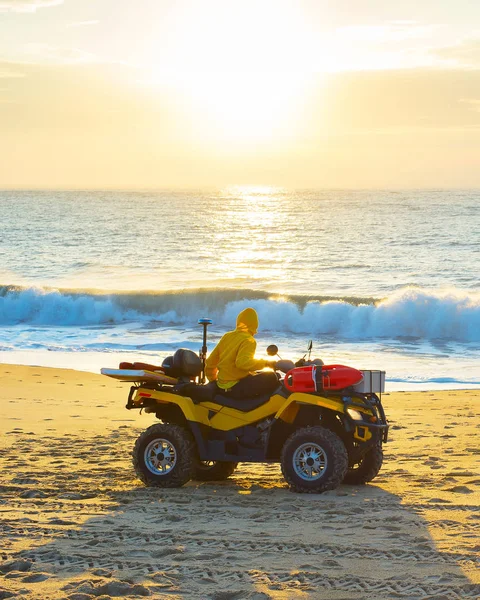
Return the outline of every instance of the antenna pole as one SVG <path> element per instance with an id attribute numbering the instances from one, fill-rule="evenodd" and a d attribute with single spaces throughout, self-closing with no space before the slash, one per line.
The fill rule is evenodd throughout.
<path id="1" fill-rule="evenodd" d="M 204 384 L 206 379 L 205 372 L 205 368 L 208 348 L 207 347 L 207 331 L 208 325 L 212 324 L 212 320 L 207 318 L 202 318 L 198 320 L 198 324 L 203 325 L 203 344 L 199 354 L 200 354 L 200 358 L 202 362 L 202 370 L 199 382 L 200 384 Z"/>

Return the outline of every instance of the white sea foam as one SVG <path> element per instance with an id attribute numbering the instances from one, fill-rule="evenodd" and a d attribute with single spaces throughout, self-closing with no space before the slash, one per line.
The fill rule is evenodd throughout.
<path id="1" fill-rule="evenodd" d="M 8 325 L 26 323 L 45 326 L 52 325 L 87 325 L 116 323 L 135 318 L 135 314 L 124 310 L 109 299 L 103 299 L 99 300 L 89 295 L 68 295 L 56 290 L 46 290 L 36 287 L 33 288 L 7 291 L 4 296 L 0 298 L 0 325 Z"/>
<path id="2" fill-rule="evenodd" d="M 240 290 L 235 293 L 240 299 L 230 300 L 233 292 L 220 290 L 169 294 L 152 294 L 108 295 L 29 288 L 25 289 L 6 289 L 0 299 L 0 325 L 28 324 L 43 326 L 84 326 L 149 322 L 155 327 L 170 325 L 194 326 L 200 316 L 209 316 L 219 325 L 227 329 L 232 327 L 239 311 L 248 306 L 254 307 L 258 313 L 262 330 L 311 335 L 329 335 L 347 339 L 398 338 L 440 339 L 461 342 L 480 342 L 480 293 L 462 290 L 436 291 L 411 288 L 397 291 L 385 299 L 374 303 L 362 303 L 361 299 L 349 300 L 309 300 L 269 298 L 267 294 L 244 292 L 244 299 Z"/>

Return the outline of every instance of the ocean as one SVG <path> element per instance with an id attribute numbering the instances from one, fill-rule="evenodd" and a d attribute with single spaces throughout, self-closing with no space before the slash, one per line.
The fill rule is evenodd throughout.
<path id="1" fill-rule="evenodd" d="M 252 305 L 259 313 L 258 356 L 264 355 L 267 344 L 276 343 L 282 358 L 300 358 L 312 339 L 314 356 L 329 364 L 345 364 L 363 369 L 381 369 L 387 371 L 387 390 L 480 387 L 480 191 L 293 191 L 269 187 L 235 186 L 220 190 L 160 191 L 0 191 L 0 362 L 65 367 L 98 372 L 101 367 L 115 367 L 120 360 L 160 361 L 180 346 L 198 351 L 202 343 L 198 318 L 209 317 L 214 321 L 209 330 L 209 349 L 224 332 L 234 327 L 237 312 Z"/>

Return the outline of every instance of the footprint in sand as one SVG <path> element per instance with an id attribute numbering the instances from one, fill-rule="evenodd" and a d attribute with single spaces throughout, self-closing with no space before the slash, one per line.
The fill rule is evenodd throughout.
<path id="1" fill-rule="evenodd" d="M 458 480 L 453 477 L 445 476 L 447 477 L 442 478 L 441 482 L 444 484 L 453 484 L 458 483 Z"/>
<path id="2" fill-rule="evenodd" d="M 473 493 L 473 490 L 472 490 L 466 486 L 458 485 L 460 486 L 454 486 L 450 488 L 447 488 L 446 491 L 452 492 L 456 493 L 469 494 Z"/>
<path id="3" fill-rule="evenodd" d="M 75 596 L 80 595 L 87 595 L 87 597 L 96 597 L 100 596 L 117 597 L 123 596 L 136 597 L 150 596 L 151 594 L 148 588 L 140 584 L 133 584 L 117 580 L 110 581 L 106 583 L 88 580 L 84 580 L 72 584 L 68 584 L 62 589 L 65 591 L 72 591 L 76 592 Z"/>
<path id="4" fill-rule="evenodd" d="M 29 571 L 32 567 L 32 562 L 22 559 L 18 559 L 20 560 L 15 560 L 9 561 L 0 566 L 0 573 L 5 574 L 14 571 L 21 572 L 25 572 Z"/>
<path id="5" fill-rule="evenodd" d="M 464 471 L 459 468 L 455 468 L 450 472 L 446 474 L 447 476 L 462 477 L 475 477 L 476 473 L 469 471 Z"/>
<path id="6" fill-rule="evenodd" d="M 45 493 L 40 490 L 29 490 L 27 491 L 21 492 L 19 495 L 20 498 L 24 498 L 28 499 L 33 498 L 44 498 L 49 496 Z"/>
<path id="7" fill-rule="evenodd" d="M 48 575 L 44 573 L 35 573 L 37 574 L 32 574 L 22 579 L 22 582 L 29 583 L 35 583 L 42 582 L 48 579 L 49 579 L 49 575 Z"/>

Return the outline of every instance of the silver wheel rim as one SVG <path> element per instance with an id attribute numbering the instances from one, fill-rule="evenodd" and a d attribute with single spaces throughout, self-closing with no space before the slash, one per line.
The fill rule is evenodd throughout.
<path id="1" fill-rule="evenodd" d="M 293 454 L 293 467 L 296 474 L 302 479 L 306 481 L 315 481 L 322 477 L 324 473 L 328 463 L 326 454 L 322 447 L 314 443 L 305 443 L 298 447 Z"/>
<path id="2" fill-rule="evenodd" d="M 155 475 L 168 475 L 174 467 L 177 461 L 177 453 L 175 448 L 170 441 L 162 438 L 158 438 L 151 441 L 146 447 L 144 453 L 144 458 L 145 464 L 148 470 Z"/>

